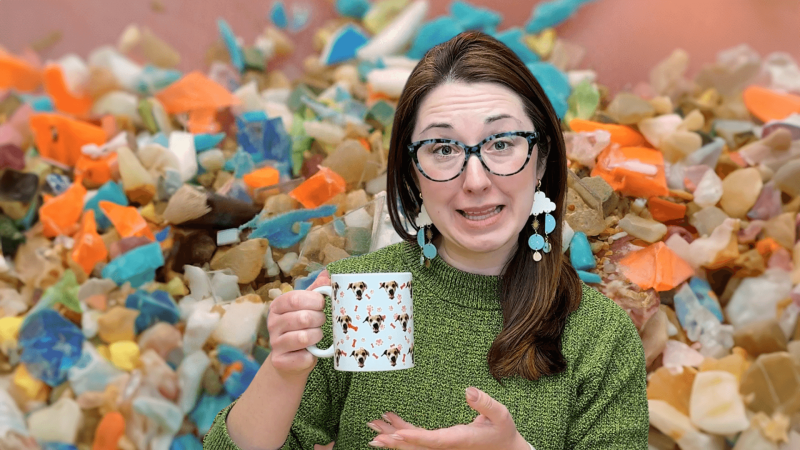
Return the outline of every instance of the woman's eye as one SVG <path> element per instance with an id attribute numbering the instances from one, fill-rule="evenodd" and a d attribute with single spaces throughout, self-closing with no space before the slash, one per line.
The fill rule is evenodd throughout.
<path id="1" fill-rule="evenodd" d="M 444 146 L 439 147 L 438 151 L 444 156 L 449 156 L 453 151 L 451 147 L 446 145 Z"/>
<path id="2" fill-rule="evenodd" d="M 507 143 L 502 141 L 496 141 L 494 147 L 497 150 L 504 150 L 506 147 Z"/>

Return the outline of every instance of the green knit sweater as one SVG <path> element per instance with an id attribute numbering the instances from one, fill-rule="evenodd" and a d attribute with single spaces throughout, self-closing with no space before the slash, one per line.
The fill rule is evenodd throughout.
<path id="1" fill-rule="evenodd" d="M 309 378 L 290 433 L 283 449 L 312 450 L 315 444 L 326 444 L 336 440 L 336 449 L 370 449 L 367 443 L 377 434 L 366 423 L 381 418 L 382 413 L 392 411 L 410 423 L 428 430 L 470 423 L 478 414 L 466 404 L 464 389 L 474 385 L 508 407 L 521 435 L 538 450 L 647 449 L 649 421 L 646 393 L 646 371 L 643 347 L 634 324 L 621 308 L 599 292 L 585 285 L 580 307 L 568 317 L 562 339 L 562 350 L 568 364 L 565 372 L 531 381 L 517 377 L 505 379 L 503 387 L 490 374 L 486 357 L 490 346 L 502 327 L 500 304 L 496 295 L 500 277 L 471 274 L 452 267 L 437 256 L 428 269 L 420 265 L 421 249 L 415 244 L 401 242 L 366 255 L 351 257 L 328 265 L 329 273 L 412 272 L 414 281 L 415 339 L 415 368 L 385 372 L 338 372 L 332 368 L 332 359 L 319 359 Z M 228 435 L 225 421 L 232 404 L 220 412 L 204 441 L 205 450 L 238 450 Z M 330 317 L 320 347 L 324 348 L 332 344 Z M 282 405 L 266 405 L 277 409 Z"/>

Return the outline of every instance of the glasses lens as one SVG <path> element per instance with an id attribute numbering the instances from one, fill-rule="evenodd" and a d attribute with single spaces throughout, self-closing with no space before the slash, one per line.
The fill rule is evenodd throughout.
<path id="1" fill-rule="evenodd" d="M 489 169 L 493 172 L 500 175 L 509 175 L 518 172 L 524 165 L 528 157 L 529 144 L 527 139 L 522 136 L 511 135 L 507 136 L 499 137 L 485 143 L 481 148 L 481 155 L 484 162 Z"/>
<path id="2" fill-rule="evenodd" d="M 464 165 L 465 153 L 465 149 L 458 144 L 450 143 L 429 143 L 421 146 L 417 151 L 417 157 L 420 167 L 425 174 L 432 179 L 437 180 L 448 180 L 458 175 Z"/>

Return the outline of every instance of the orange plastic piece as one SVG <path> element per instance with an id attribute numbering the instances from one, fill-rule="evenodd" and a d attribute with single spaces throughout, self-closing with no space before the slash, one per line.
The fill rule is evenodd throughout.
<path id="1" fill-rule="evenodd" d="M 100 201 L 99 206 L 114 226 L 122 238 L 137 236 L 145 237 L 155 242 L 155 237 L 144 219 L 135 207 L 131 206 L 123 206 L 112 202 L 104 201 Z"/>
<path id="2" fill-rule="evenodd" d="M 613 189 L 626 195 L 646 198 L 668 195 L 669 191 L 665 176 L 663 154 L 657 150 L 641 147 L 629 147 L 621 148 L 614 146 L 609 146 L 598 155 L 596 167 L 591 172 L 591 176 L 600 176 L 608 182 Z"/>
<path id="3" fill-rule="evenodd" d="M 44 236 L 51 238 L 61 235 L 69 236 L 75 233 L 77 223 L 81 216 L 84 203 L 84 198 L 87 192 L 79 179 L 76 179 L 74 183 L 63 193 L 55 197 L 45 196 L 45 202 L 39 210 L 39 216 L 44 228 L 43 231 Z"/>
<path id="4" fill-rule="evenodd" d="M 371 152 L 371 147 L 367 139 L 362 137 L 358 139 L 362 146 L 369 152 Z"/>
<path id="5" fill-rule="evenodd" d="M 393 100 L 389 95 L 382 93 L 374 91 L 371 86 L 367 83 L 367 96 L 365 102 L 366 106 L 370 107 L 376 103 L 381 100 L 392 102 Z"/>
<path id="6" fill-rule="evenodd" d="M 681 219 L 685 217 L 686 209 L 687 209 L 686 205 L 676 203 L 656 197 L 651 197 L 648 201 L 648 208 L 654 220 L 662 222 Z"/>
<path id="7" fill-rule="evenodd" d="M 221 378 L 223 382 L 233 373 L 236 372 L 241 372 L 243 369 L 243 363 L 239 361 L 236 361 L 227 366 Z"/>
<path id="8" fill-rule="evenodd" d="M 41 71 L 24 60 L 4 51 L 0 48 L 0 90 L 9 89 L 13 89 L 25 92 L 29 92 L 36 91 L 42 83 L 42 76 Z"/>
<path id="9" fill-rule="evenodd" d="M 293 198 L 302 204 L 306 208 L 312 209 L 320 206 L 338 194 L 345 192 L 346 188 L 346 182 L 341 176 L 332 170 L 326 167 L 320 166 L 318 172 L 299 185 L 293 190 L 289 192 L 289 196 Z"/>
<path id="10" fill-rule="evenodd" d="M 186 112 L 200 109 L 213 110 L 230 106 L 239 103 L 238 98 L 221 85 L 210 79 L 200 72 L 193 71 L 156 94 L 156 98 L 161 102 L 167 112 L 171 114 Z"/>
<path id="11" fill-rule="evenodd" d="M 756 242 L 756 247 L 757 251 L 763 256 L 770 254 L 778 249 L 783 247 L 772 238 L 771 237 L 767 237 Z"/>
<path id="12" fill-rule="evenodd" d="M 189 115 L 188 126 L 188 130 L 192 133 L 198 134 L 205 133 L 213 134 L 219 132 L 220 126 L 216 121 L 216 110 L 208 108 L 196 109 L 191 111 Z"/>
<path id="13" fill-rule="evenodd" d="M 49 64 L 45 67 L 44 74 L 44 81 L 45 89 L 52 98 L 56 109 L 66 113 L 81 117 L 87 115 L 91 109 L 93 101 L 91 97 L 87 94 L 79 95 L 72 93 L 66 83 L 61 67 L 57 64 Z"/>
<path id="14" fill-rule="evenodd" d="M 609 124 L 580 119 L 572 119 L 569 123 L 570 128 L 576 132 L 588 132 L 598 130 L 603 130 L 608 131 L 611 135 L 610 139 L 612 143 L 616 143 L 623 147 L 640 147 L 647 144 L 643 135 L 628 126 L 613 124 Z"/>
<path id="15" fill-rule="evenodd" d="M 97 263 L 105 260 L 109 254 L 103 240 L 97 232 L 95 216 L 94 210 L 88 209 L 84 214 L 81 227 L 75 240 L 72 255 L 73 260 L 82 267 L 84 271 L 87 275 L 91 273 Z"/>
<path id="16" fill-rule="evenodd" d="M 254 190 L 259 188 L 277 184 L 280 176 L 278 171 L 272 167 L 266 166 L 262 168 L 244 175 L 243 180 L 247 186 Z"/>
<path id="17" fill-rule="evenodd" d="M 113 168 L 117 163 L 117 156 L 116 152 L 111 152 L 97 159 L 94 159 L 86 155 L 81 155 L 76 164 L 75 169 L 76 176 L 82 176 L 84 185 L 90 188 L 97 188 L 101 186 L 112 179 L 114 172 Z"/>
<path id="18" fill-rule="evenodd" d="M 775 120 L 781 120 L 794 113 L 800 113 L 800 96 L 786 93 L 782 93 L 758 86 L 750 86 L 743 91 L 743 98 L 745 105 L 752 115 L 764 122 Z"/>
<path id="19" fill-rule="evenodd" d="M 117 411 L 110 411 L 104 415 L 96 429 L 94 440 L 92 446 L 92 450 L 117 450 L 119 440 L 125 433 L 126 424 L 123 415 Z"/>
<path id="20" fill-rule="evenodd" d="M 82 155 L 81 147 L 86 144 L 93 143 L 100 146 L 105 143 L 107 139 L 105 131 L 101 128 L 86 122 L 69 118 L 58 114 L 43 113 L 30 116 L 30 125 L 34 132 L 35 144 L 41 156 L 70 167 L 74 166 Z"/>
<path id="21" fill-rule="evenodd" d="M 619 263 L 625 276 L 643 289 L 653 288 L 657 291 L 666 291 L 674 288 L 691 277 L 694 273 L 692 267 L 682 259 L 663 242 L 658 242 L 643 249 L 631 253 L 622 258 Z"/>

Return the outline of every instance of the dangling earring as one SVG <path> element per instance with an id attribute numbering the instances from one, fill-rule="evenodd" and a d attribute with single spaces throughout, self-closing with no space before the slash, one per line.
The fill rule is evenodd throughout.
<path id="1" fill-rule="evenodd" d="M 430 268 L 430 260 L 436 257 L 437 253 L 436 247 L 430 242 L 432 238 L 432 229 L 431 231 L 432 222 L 425 208 L 424 202 L 420 206 L 420 211 L 415 221 L 416 224 L 419 229 L 417 233 L 417 240 L 418 244 L 422 249 L 422 255 L 420 260 L 420 264 Z"/>
<path id="2" fill-rule="evenodd" d="M 542 258 L 542 254 L 538 251 L 542 250 L 546 253 L 551 252 L 551 246 L 548 235 L 555 229 L 556 223 L 555 219 L 550 213 L 554 211 L 556 206 L 541 190 L 541 180 L 539 180 L 534 197 L 531 214 L 534 218 L 532 223 L 533 233 L 530 237 L 528 243 L 529 247 L 534 251 L 533 256 L 533 260 L 539 262 Z M 543 213 L 546 213 L 544 220 L 544 237 L 538 233 L 539 222 L 536 216 Z"/>

